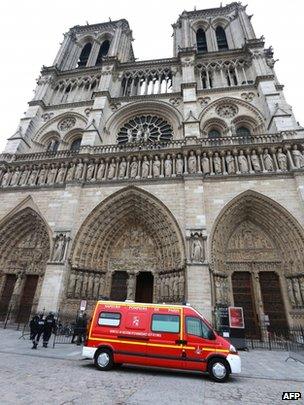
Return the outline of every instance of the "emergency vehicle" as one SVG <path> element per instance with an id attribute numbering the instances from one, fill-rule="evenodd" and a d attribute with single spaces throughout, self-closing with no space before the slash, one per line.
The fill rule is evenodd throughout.
<path id="1" fill-rule="evenodd" d="M 82 353 L 83 357 L 93 359 L 96 366 L 99 370 L 110 370 L 116 365 L 127 363 L 131 364 L 208 372 L 213 379 L 218 382 L 225 382 L 229 377 L 230 373 L 241 373 L 241 360 L 235 348 L 226 340 L 215 332 L 207 321 L 193 307 L 185 305 L 147 304 L 130 302 L 98 301 L 95 307 L 87 332 Z"/>

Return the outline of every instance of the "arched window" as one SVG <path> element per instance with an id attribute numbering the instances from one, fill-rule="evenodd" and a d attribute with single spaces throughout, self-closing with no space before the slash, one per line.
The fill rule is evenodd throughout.
<path id="1" fill-rule="evenodd" d="M 70 150 L 77 151 L 75 150 L 79 150 L 81 143 L 82 139 L 80 138 L 76 138 L 72 143 L 70 147 Z"/>
<path id="2" fill-rule="evenodd" d="M 99 49 L 98 55 L 97 57 L 96 64 L 94 65 L 98 65 L 102 63 L 102 58 L 106 56 L 107 56 L 109 49 L 110 45 L 110 41 L 108 40 L 104 40 Z"/>
<path id="3" fill-rule="evenodd" d="M 219 131 L 215 129 L 211 129 L 208 133 L 208 137 L 211 139 L 216 139 L 221 137 L 221 133 Z"/>
<path id="4" fill-rule="evenodd" d="M 207 44 L 205 32 L 202 28 L 199 28 L 196 33 L 197 51 L 200 53 L 206 52 L 208 51 L 207 46 Z"/>
<path id="5" fill-rule="evenodd" d="M 55 139 L 51 139 L 48 144 L 47 147 L 47 151 L 50 152 L 57 152 L 59 145 L 59 141 Z"/>
<path id="6" fill-rule="evenodd" d="M 241 126 L 236 129 L 236 135 L 240 137 L 249 137 L 251 136 L 251 132 L 250 131 L 247 127 L 243 126 Z"/>
<path id="7" fill-rule="evenodd" d="M 80 55 L 77 66 L 79 67 L 83 67 L 86 66 L 89 56 L 91 51 L 92 45 L 91 43 L 87 43 L 83 48 Z"/>
<path id="8" fill-rule="evenodd" d="M 220 50 L 228 50 L 228 45 L 225 30 L 220 26 L 219 25 L 216 29 L 216 37 L 219 51 Z"/>

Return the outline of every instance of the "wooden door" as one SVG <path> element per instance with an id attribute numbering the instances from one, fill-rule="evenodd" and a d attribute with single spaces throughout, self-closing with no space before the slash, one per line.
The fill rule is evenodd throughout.
<path id="1" fill-rule="evenodd" d="M 269 316 L 270 326 L 269 324 L 268 330 L 273 331 L 282 332 L 286 331 L 288 326 L 286 316 L 281 289 L 279 277 L 275 272 L 260 272 L 259 274 L 260 286 L 264 309 L 264 313 Z"/>
<path id="2" fill-rule="evenodd" d="M 32 306 L 37 286 L 38 280 L 38 276 L 36 275 L 27 275 L 26 278 L 20 302 L 18 314 L 16 320 L 18 322 L 27 322 L 29 319 L 31 314 Z"/>
<path id="3" fill-rule="evenodd" d="M 6 274 L 5 276 L 5 280 L 3 288 L 3 292 L 0 301 L 0 320 L 4 320 L 7 314 L 7 313 L 14 288 L 16 280 L 16 275 L 10 274 Z"/>
<path id="4" fill-rule="evenodd" d="M 110 296 L 111 300 L 119 301 L 123 301 L 126 300 L 127 296 L 127 282 L 128 276 L 127 272 L 122 271 L 118 271 L 113 274 L 112 279 L 111 292 Z"/>
<path id="5" fill-rule="evenodd" d="M 257 313 L 256 314 L 256 309 L 254 293 L 252 282 L 252 275 L 248 272 L 234 272 L 232 276 L 233 295 L 234 299 L 234 305 L 238 306 L 243 308 L 244 314 L 245 327 L 246 335 L 257 338 L 261 337 L 260 336 L 260 331 Z"/>
<path id="6" fill-rule="evenodd" d="M 136 286 L 136 294 L 135 301 L 137 302 L 152 303 L 153 301 L 153 279 L 154 281 L 153 275 L 149 272 L 140 272 L 138 276 L 137 275 Z"/>

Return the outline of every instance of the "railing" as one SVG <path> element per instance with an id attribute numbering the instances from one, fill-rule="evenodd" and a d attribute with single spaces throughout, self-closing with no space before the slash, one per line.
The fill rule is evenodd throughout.
<path id="1" fill-rule="evenodd" d="M 233 136 L 217 138 L 213 139 L 207 138 L 188 137 L 183 139 L 173 140 L 165 142 L 149 142 L 145 143 L 141 142 L 134 142 L 131 144 L 118 144 L 94 146 L 83 146 L 78 150 L 60 150 L 56 152 L 47 151 L 34 153 L 12 154 L 6 153 L 0 154 L 0 161 L 7 162 L 29 162 L 45 160 L 60 159 L 64 159 L 79 156 L 86 153 L 97 155 L 119 153 L 123 152 L 132 153 L 142 151 L 166 150 L 184 147 L 189 147 L 202 146 L 208 148 L 231 146 L 253 145 L 278 143 L 284 140 L 286 140 L 304 137 L 304 131 L 285 131 L 280 133 L 268 134 L 259 134 L 248 137 Z"/>
<path id="2" fill-rule="evenodd" d="M 260 338 L 250 337 L 247 334 L 246 340 L 246 344 L 248 349 L 261 349 L 272 350 L 295 351 L 304 353 L 304 328 L 300 326 L 296 327 L 283 329 L 268 330 L 266 327 L 261 329 L 261 334 Z"/>

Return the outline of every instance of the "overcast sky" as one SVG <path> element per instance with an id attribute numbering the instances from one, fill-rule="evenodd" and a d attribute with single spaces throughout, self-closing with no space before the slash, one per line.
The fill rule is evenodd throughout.
<path id="1" fill-rule="evenodd" d="M 0 151 L 4 148 L 7 138 L 16 131 L 20 119 L 27 108 L 27 104 L 32 98 L 36 80 L 43 65 L 52 65 L 64 32 L 74 25 L 92 24 L 121 18 L 127 19 L 133 32 L 135 57 L 142 60 L 168 57 L 172 56 L 172 29 L 171 24 L 177 20 L 179 14 L 184 10 L 202 9 L 220 6 L 220 1 L 210 0 L 106 0 L 53 0 L 49 1 L 27 0 L 1 0 L 0 5 L 0 48 L 1 52 L 0 75 L 1 84 L 0 111 L 1 115 L 0 126 Z M 301 99 L 303 91 L 303 65 L 304 60 L 303 25 L 304 0 L 249 0 L 242 3 L 248 3 L 247 12 L 253 15 L 252 22 L 257 36 L 265 35 L 266 46 L 273 45 L 275 53 L 277 75 L 281 83 L 285 85 L 285 94 L 287 101 L 293 108 L 297 120 L 304 125 L 304 103 Z"/>

